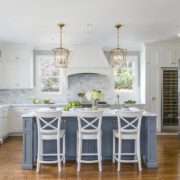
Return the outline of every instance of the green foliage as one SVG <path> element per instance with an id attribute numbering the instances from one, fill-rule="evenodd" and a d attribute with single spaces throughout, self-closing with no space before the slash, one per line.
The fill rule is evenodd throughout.
<path id="1" fill-rule="evenodd" d="M 132 89 L 133 81 L 132 76 L 133 78 L 132 74 L 133 76 L 132 68 L 126 67 L 121 67 L 123 68 L 115 69 L 114 72 L 115 88 L 116 89 Z"/>

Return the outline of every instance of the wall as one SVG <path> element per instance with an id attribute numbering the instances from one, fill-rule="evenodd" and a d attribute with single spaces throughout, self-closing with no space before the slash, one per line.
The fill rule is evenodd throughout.
<path id="1" fill-rule="evenodd" d="M 40 99 L 49 98 L 54 102 L 65 103 L 68 101 L 71 101 L 78 100 L 77 93 L 78 92 L 82 91 L 86 91 L 92 88 L 95 88 L 103 91 L 105 95 L 105 99 L 104 100 L 111 104 L 115 103 L 116 99 L 116 95 L 115 95 L 111 85 L 110 84 L 111 80 L 107 77 L 102 75 L 96 74 L 76 74 L 78 75 L 70 76 L 69 79 L 69 86 L 67 90 L 62 94 L 60 93 L 50 94 L 44 93 L 40 93 L 36 87 L 32 90 L 29 89 L 25 90 L 0 90 L 0 103 L 15 103 L 13 104 L 22 103 L 29 103 L 28 97 L 33 96 L 40 98 Z M 52 54 L 52 51 L 34 51 L 34 61 L 36 61 L 36 55 L 48 55 Z M 122 103 L 126 100 L 131 97 L 120 96 L 120 103 Z M 131 52 L 127 54 L 130 55 L 135 55 L 135 54 L 139 56 L 139 52 Z M 105 53 L 105 54 L 108 58 L 109 54 L 110 53 L 106 52 Z M 138 76 L 138 82 L 140 83 L 139 79 L 140 79 Z M 34 67 L 34 71 L 37 68 L 35 67 Z M 34 78 L 35 76 L 35 71 L 34 72 Z M 36 85 L 36 83 L 33 84 Z"/>

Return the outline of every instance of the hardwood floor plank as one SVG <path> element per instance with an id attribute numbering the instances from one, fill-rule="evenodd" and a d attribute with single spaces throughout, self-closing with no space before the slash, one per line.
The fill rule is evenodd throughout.
<path id="1" fill-rule="evenodd" d="M 10 137 L 6 140 L 5 140 L 3 145 L 0 145 L 0 180 L 30 180 L 34 179 L 39 180 L 53 180 L 57 179 L 66 180 L 110 180 L 114 179 L 121 180 L 123 179 L 128 180 L 176 180 L 180 179 L 180 138 L 177 136 L 157 136 L 157 151 L 158 165 L 158 169 L 148 169 L 144 166 L 142 172 L 138 172 L 137 165 L 133 164 L 122 164 L 121 172 L 116 172 L 117 167 L 109 161 L 103 162 L 103 172 L 101 173 L 98 172 L 98 164 L 82 164 L 81 172 L 79 173 L 76 172 L 76 161 L 71 161 L 62 166 L 62 173 L 58 175 L 57 169 L 57 165 L 42 165 L 41 170 L 38 175 L 35 170 L 21 170 L 22 154 L 22 137 Z"/>

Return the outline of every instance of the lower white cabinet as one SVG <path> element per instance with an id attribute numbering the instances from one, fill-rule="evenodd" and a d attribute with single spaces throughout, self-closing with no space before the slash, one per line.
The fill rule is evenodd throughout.
<path id="1" fill-rule="evenodd" d="M 21 116 L 24 114 L 30 113 L 31 112 L 35 110 L 37 108 L 31 107 L 12 107 L 11 120 L 11 133 L 22 133 L 23 131 L 23 121 Z"/>
<path id="2" fill-rule="evenodd" d="M 10 108 L 8 107 L 3 107 L 5 108 L 1 108 L 0 111 L 0 140 L 2 144 L 2 142 L 3 138 L 7 136 L 8 136 L 8 135 L 10 132 L 10 121 L 11 117 Z"/>

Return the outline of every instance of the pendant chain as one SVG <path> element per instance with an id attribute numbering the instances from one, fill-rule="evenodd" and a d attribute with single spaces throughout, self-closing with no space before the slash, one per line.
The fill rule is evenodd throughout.
<path id="1" fill-rule="evenodd" d="M 60 27 L 60 46 L 62 49 L 62 27 Z"/>
<path id="2" fill-rule="evenodd" d="M 117 48 L 119 48 L 119 28 L 117 28 Z"/>

